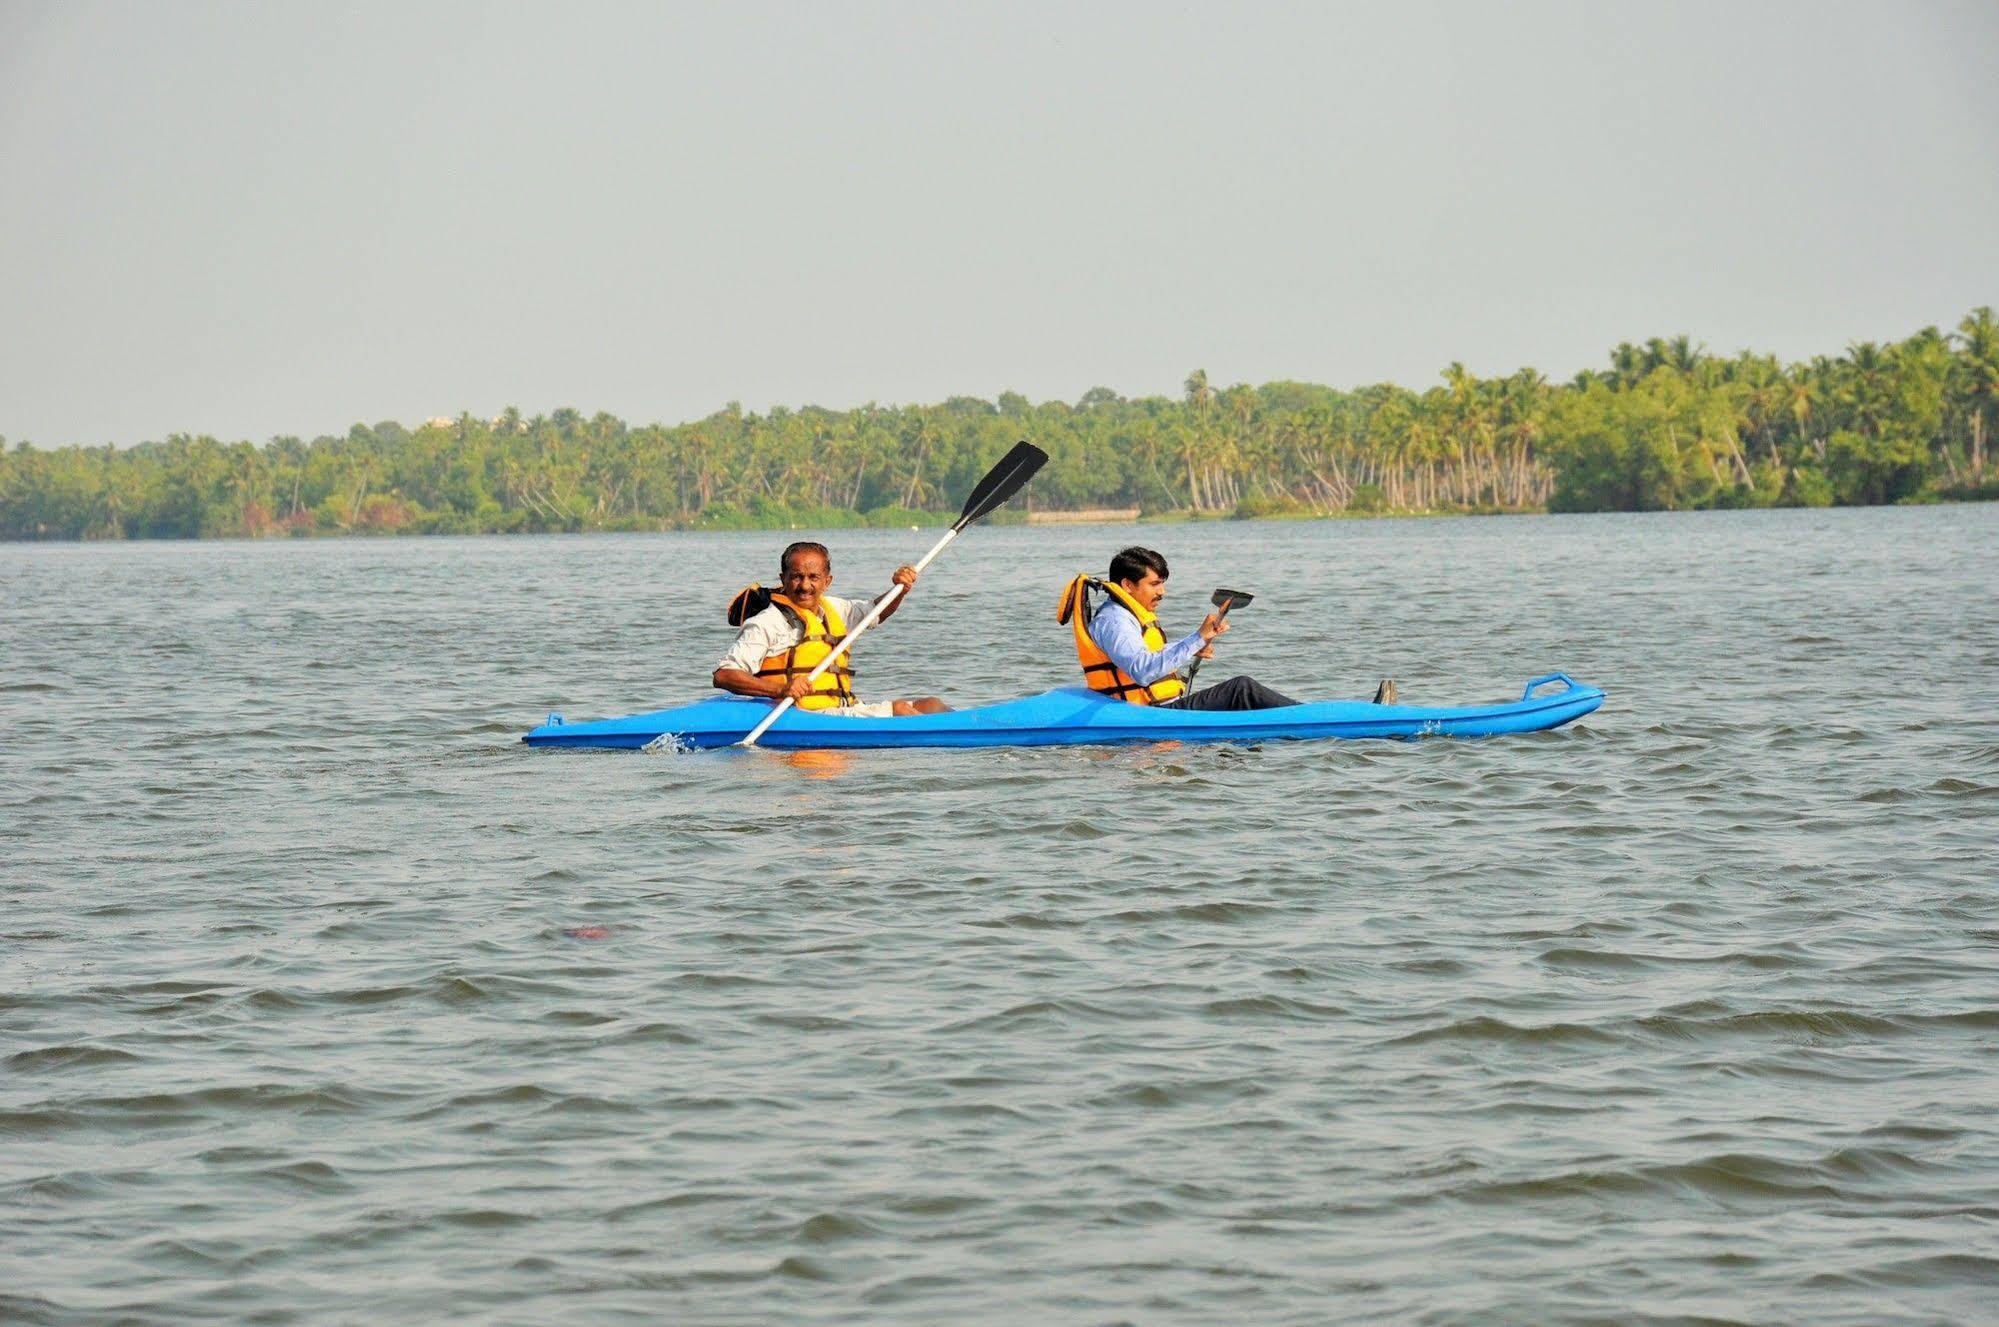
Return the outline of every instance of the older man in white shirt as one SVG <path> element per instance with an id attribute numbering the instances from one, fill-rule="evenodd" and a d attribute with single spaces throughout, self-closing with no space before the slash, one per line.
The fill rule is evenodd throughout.
<path id="1" fill-rule="evenodd" d="M 715 668 L 712 679 L 714 686 L 737 695 L 774 701 L 827 693 L 808 684 L 804 675 L 810 664 L 793 668 L 773 667 L 772 660 L 793 659 L 808 633 L 804 621 L 774 602 L 743 620 L 737 638 Z M 829 553 L 823 544 L 802 540 L 787 547 L 781 557 L 780 593 L 796 607 L 830 624 L 828 609 L 844 624 L 855 624 L 872 609 L 875 599 L 863 603 L 826 594 L 833 579 Z M 884 718 L 943 712 L 950 708 L 936 696 L 867 703 L 849 696 L 835 696 L 821 711 L 846 717 Z M 916 583 L 917 572 L 907 565 L 897 569 L 892 582 L 904 586 L 904 593 L 882 613 L 881 622 L 894 615 Z"/>

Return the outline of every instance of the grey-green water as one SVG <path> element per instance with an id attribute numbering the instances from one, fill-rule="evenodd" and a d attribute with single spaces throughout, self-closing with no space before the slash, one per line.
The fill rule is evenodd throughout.
<path id="1" fill-rule="evenodd" d="M 551 708 L 579 717 L 649 708 L 703 692 L 729 590 L 771 573 L 778 535 L 0 548 L 0 1320 L 12 1322 L 1349 1323 L 1980 1323 L 1999 1305 L 1999 507 L 1532 519 L 974 531 L 931 570 L 907 611 L 862 649 L 864 690 L 982 702 L 1070 681 L 1074 658 L 1052 615 L 1061 581 L 1136 534 L 1174 560 L 1168 619 L 1187 623 L 1212 584 L 1257 590 L 1209 675 L 1249 671 L 1294 694 L 1363 696 L 1390 674 L 1414 703 L 1494 699 L 1557 667 L 1611 692 L 1601 712 L 1560 732 L 1487 741 L 860 754 L 843 757 L 528 752 L 514 739 Z M 871 592 L 932 534 L 863 531 L 833 537 L 840 588 Z"/>

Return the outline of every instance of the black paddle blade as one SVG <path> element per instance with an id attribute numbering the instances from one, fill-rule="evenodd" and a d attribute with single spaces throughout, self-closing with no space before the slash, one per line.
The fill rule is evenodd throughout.
<path id="1" fill-rule="evenodd" d="M 1249 592 L 1230 589 L 1216 588 L 1211 595 L 1211 604 L 1225 613 L 1235 606 L 1247 606 L 1255 596 Z"/>
<path id="2" fill-rule="evenodd" d="M 961 530 L 1003 504 L 1022 488 L 1048 459 L 1044 451 L 1023 440 L 1015 445 L 984 477 L 966 500 L 961 517 L 954 524 L 954 529 Z"/>

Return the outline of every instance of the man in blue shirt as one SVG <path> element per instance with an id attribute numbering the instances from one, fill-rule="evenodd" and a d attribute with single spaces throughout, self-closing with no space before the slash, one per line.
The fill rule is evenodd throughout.
<path id="1" fill-rule="evenodd" d="M 1145 625 L 1113 595 L 1098 609 L 1087 627 L 1091 639 L 1107 658 L 1140 687 L 1148 687 L 1189 667 L 1195 659 L 1212 659 L 1214 639 L 1231 628 L 1218 612 L 1210 612 L 1195 631 L 1182 639 L 1155 650 L 1145 642 Z M 1187 710 L 1252 710 L 1290 706 L 1300 703 L 1243 674 L 1218 684 L 1160 702 L 1163 707 Z M 1108 577 L 1151 617 L 1164 596 L 1169 570 L 1163 555 L 1135 545 L 1119 552 L 1111 561 Z M 1376 694 L 1375 703 L 1395 703 L 1395 684 L 1385 680 Z"/>

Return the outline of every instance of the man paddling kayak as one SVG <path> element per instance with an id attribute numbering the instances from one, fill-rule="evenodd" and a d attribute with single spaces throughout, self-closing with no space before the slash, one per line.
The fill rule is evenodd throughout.
<path id="1" fill-rule="evenodd" d="M 877 601 L 861 603 L 826 594 L 833 580 L 829 551 L 820 542 L 798 541 L 785 548 L 780 560 L 780 589 L 774 592 L 753 586 L 737 595 L 730 608 L 729 621 L 742 629 L 714 670 L 714 686 L 737 695 L 778 701 L 790 696 L 800 709 L 819 710 L 848 717 L 881 718 L 940 713 L 950 708 L 935 696 L 864 704 L 853 694 L 851 658 L 846 655 L 812 682 L 807 677 L 847 636 L 849 622 L 861 620 Z M 904 590 L 880 615 L 880 621 L 893 615 L 916 582 L 917 571 L 903 565 L 891 579 Z"/>
<path id="2" fill-rule="evenodd" d="M 1057 620 L 1071 625 L 1086 682 L 1092 689 L 1137 704 L 1184 710 L 1256 710 L 1293 706 L 1300 703 L 1243 674 L 1198 691 L 1190 691 L 1182 673 L 1198 660 L 1213 658 L 1213 640 L 1230 629 L 1224 610 L 1210 613 L 1193 633 L 1169 645 L 1155 615 L 1170 574 L 1165 558 L 1155 550 L 1134 546 L 1121 551 L 1110 561 L 1108 581 L 1078 575 L 1065 589 Z M 1394 682 L 1383 681 L 1374 698 L 1377 704 L 1396 702 Z M 1102 591 L 1106 600 L 1092 611 L 1089 595 L 1092 590 Z"/>

